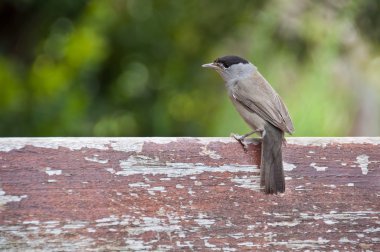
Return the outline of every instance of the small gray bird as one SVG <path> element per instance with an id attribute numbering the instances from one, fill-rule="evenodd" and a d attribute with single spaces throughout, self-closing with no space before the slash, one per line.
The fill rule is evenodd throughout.
<path id="1" fill-rule="evenodd" d="M 255 133 L 259 133 L 262 137 L 261 158 L 261 162 L 260 166 L 261 172 L 261 185 L 264 189 L 266 193 L 271 194 L 283 193 L 285 190 L 285 183 L 282 159 L 282 143 L 284 140 L 284 132 L 291 134 L 294 130 L 293 124 L 286 107 L 279 96 L 263 76 L 260 74 L 255 66 L 243 58 L 236 56 L 225 56 L 217 59 L 212 63 L 201 65 L 204 67 L 216 70 L 224 80 L 230 98 L 237 110 L 253 131 L 241 136 L 233 135 L 243 146 L 247 146 L 243 139 Z"/>

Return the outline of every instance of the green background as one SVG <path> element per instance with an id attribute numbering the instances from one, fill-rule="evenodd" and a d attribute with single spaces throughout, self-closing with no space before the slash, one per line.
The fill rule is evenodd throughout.
<path id="1" fill-rule="evenodd" d="M 221 78 L 214 72 L 200 68 L 201 64 L 210 62 L 220 56 L 234 54 L 242 56 L 255 64 L 287 104 L 296 129 L 295 136 L 325 136 L 380 135 L 380 0 L 336 1 L 228 0 L 128 0 L 62 0 L 58 1 L 2 0 L 0 7 L 0 136 L 228 136 L 231 132 L 244 133 L 249 130 L 229 101 Z"/>

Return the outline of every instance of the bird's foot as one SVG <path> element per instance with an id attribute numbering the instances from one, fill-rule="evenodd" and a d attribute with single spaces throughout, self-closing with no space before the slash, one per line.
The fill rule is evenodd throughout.
<path id="1" fill-rule="evenodd" d="M 236 133 L 231 133 L 230 136 L 231 137 L 235 138 L 237 141 L 245 140 L 243 139 L 245 138 L 244 135 L 234 134 Z"/>
<path id="2" fill-rule="evenodd" d="M 247 152 L 249 145 L 252 144 L 257 145 L 261 143 L 261 138 L 247 138 L 247 134 L 245 135 L 240 135 L 233 133 L 231 133 L 230 136 L 237 140 L 242 146 L 245 152 Z"/>
<path id="3" fill-rule="evenodd" d="M 247 152 L 248 148 L 248 144 L 249 146 L 248 142 L 245 141 L 245 137 L 246 139 L 245 135 L 240 135 L 232 133 L 231 132 L 231 137 L 232 137 L 238 141 L 242 146 L 245 152 Z"/>

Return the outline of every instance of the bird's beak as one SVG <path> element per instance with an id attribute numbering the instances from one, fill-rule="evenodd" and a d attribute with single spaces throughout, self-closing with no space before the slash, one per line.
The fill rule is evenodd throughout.
<path id="1" fill-rule="evenodd" d="M 218 68 L 217 64 L 213 63 L 209 63 L 207 64 L 203 64 L 202 67 L 206 68 L 217 69 L 218 69 Z"/>

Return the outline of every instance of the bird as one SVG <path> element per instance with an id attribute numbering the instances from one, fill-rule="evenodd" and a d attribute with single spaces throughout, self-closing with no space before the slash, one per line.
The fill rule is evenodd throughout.
<path id="1" fill-rule="evenodd" d="M 212 63 L 204 64 L 201 66 L 205 68 L 210 68 L 218 72 L 224 81 L 229 97 L 236 109 L 244 120 L 250 127 L 252 131 L 243 135 L 231 135 L 245 147 L 247 147 L 246 138 L 255 133 L 259 134 L 261 138 L 260 185 L 266 194 L 285 193 L 285 182 L 282 158 L 282 144 L 285 140 L 284 135 L 286 133 L 292 134 L 295 130 L 287 108 L 281 98 L 269 83 L 260 73 L 257 67 L 242 57 L 231 55 L 216 58 Z"/>

